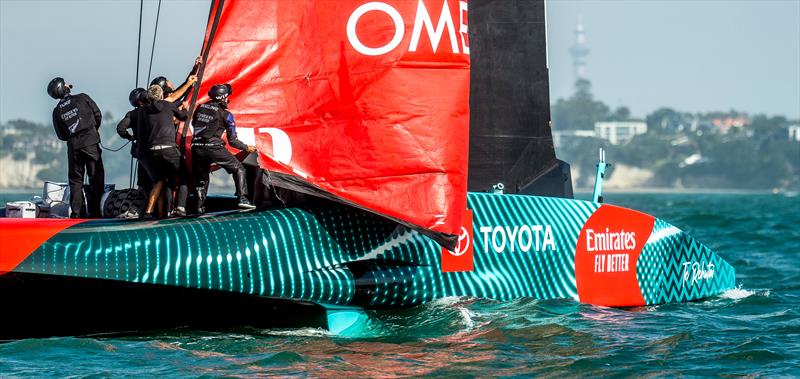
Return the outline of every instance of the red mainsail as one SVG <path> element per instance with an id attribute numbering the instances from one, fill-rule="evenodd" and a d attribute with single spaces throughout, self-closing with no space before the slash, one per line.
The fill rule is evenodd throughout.
<path id="1" fill-rule="evenodd" d="M 231 82 L 233 89 L 229 108 L 235 116 L 240 136 L 245 141 L 250 134 L 259 150 L 259 165 L 271 171 L 278 184 L 330 197 L 377 213 L 420 229 L 448 246 L 454 245 L 466 206 L 469 129 L 469 49 L 466 0 L 276 0 L 270 1 L 214 0 L 203 50 L 204 62 L 197 102 L 207 101 L 206 92 L 214 84 Z"/>

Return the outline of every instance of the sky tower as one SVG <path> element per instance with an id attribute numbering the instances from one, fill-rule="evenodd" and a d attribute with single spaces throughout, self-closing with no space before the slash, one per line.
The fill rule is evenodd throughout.
<path id="1" fill-rule="evenodd" d="M 575 42 L 570 49 L 570 53 L 572 57 L 575 80 L 582 79 L 586 79 L 586 69 L 587 57 L 589 53 L 589 49 L 586 45 L 586 41 L 583 23 L 582 22 L 582 16 L 578 16 L 578 19 L 575 31 Z"/>

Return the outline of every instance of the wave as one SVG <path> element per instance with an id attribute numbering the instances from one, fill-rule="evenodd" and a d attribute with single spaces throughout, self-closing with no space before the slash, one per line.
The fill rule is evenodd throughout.
<path id="1" fill-rule="evenodd" d="M 744 289 L 740 286 L 726 291 L 719 295 L 720 298 L 734 300 L 740 300 L 756 295 L 766 297 L 770 297 L 770 290 L 750 290 Z"/>
<path id="2" fill-rule="evenodd" d="M 298 329 L 266 329 L 261 331 L 260 335 L 275 336 L 281 336 L 304 337 L 329 337 L 333 335 L 327 330 L 320 328 L 300 328 Z"/>

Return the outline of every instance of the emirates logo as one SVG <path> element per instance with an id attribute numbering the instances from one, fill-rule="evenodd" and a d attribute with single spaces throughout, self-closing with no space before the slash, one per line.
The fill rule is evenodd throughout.
<path id="1" fill-rule="evenodd" d="M 468 251 L 471 242 L 468 230 L 462 226 L 461 228 L 461 232 L 458 238 L 458 242 L 454 251 L 448 251 L 451 255 L 456 256 L 460 256 L 464 254 Z"/>

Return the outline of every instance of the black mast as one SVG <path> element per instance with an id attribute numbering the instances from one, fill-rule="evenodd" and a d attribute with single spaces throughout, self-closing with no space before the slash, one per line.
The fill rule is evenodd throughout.
<path id="1" fill-rule="evenodd" d="M 564 197 L 572 197 L 572 187 L 568 164 L 556 158 L 550 126 L 549 78 L 548 74 L 545 8 L 544 0 L 469 0 L 469 30 L 471 61 L 469 191 L 488 191 L 494 184 L 504 183 L 506 193 L 518 193 Z"/>

